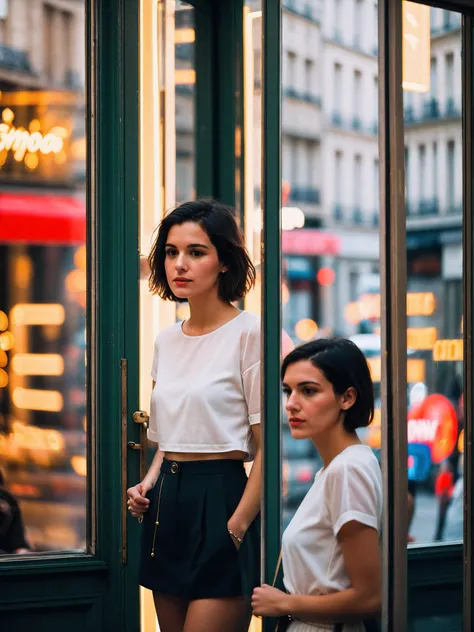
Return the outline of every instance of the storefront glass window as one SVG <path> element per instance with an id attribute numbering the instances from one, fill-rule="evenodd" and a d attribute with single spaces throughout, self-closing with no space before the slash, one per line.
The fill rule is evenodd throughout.
<path id="1" fill-rule="evenodd" d="M 24 18 L 30 9 L 23 0 L 11 0 L 2 4 L 0 36 L 0 334 L 0 549 L 3 554 L 87 549 L 86 508 L 87 467 L 86 434 L 88 429 L 86 375 L 87 354 L 86 289 L 86 218 L 85 57 L 84 2 L 64 3 L 61 7 L 32 3 L 30 20 Z M 44 24 L 43 32 L 36 26 Z"/>
<path id="2" fill-rule="evenodd" d="M 462 220 L 461 16 L 451 12 L 449 23 L 443 21 L 444 11 L 410 3 L 404 3 L 404 35 L 409 56 L 414 38 L 418 38 L 421 48 L 417 55 L 418 69 L 427 67 L 418 77 L 409 77 L 405 66 L 404 83 L 404 117 L 406 160 L 407 320 L 407 360 L 409 527 L 409 541 L 417 544 L 462 540 L 463 534 L 463 378 L 462 311 L 463 307 Z M 409 19 L 409 11 L 416 19 L 416 23 Z"/>

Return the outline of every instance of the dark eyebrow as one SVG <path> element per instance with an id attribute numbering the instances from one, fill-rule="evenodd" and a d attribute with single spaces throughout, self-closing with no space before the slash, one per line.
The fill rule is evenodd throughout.
<path id="1" fill-rule="evenodd" d="M 197 244 L 189 244 L 187 247 L 188 249 L 197 247 L 209 250 L 209 247 L 203 244 L 195 243 Z M 176 248 L 176 246 L 175 245 L 171 243 L 167 243 L 165 246 L 166 247 L 171 247 Z"/>
<path id="2" fill-rule="evenodd" d="M 312 385 L 321 386 L 320 383 L 319 383 L 315 381 L 308 381 L 310 380 L 306 381 L 300 382 L 296 385 L 299 387 L 308 385 Z M 286 383 L 282 383 L 282 388 L 290 388 Z"/>

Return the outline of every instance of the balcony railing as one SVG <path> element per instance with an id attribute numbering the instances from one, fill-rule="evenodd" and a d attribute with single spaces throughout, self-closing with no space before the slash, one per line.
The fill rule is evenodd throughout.
<path id="1" fill-rule="evenodd" d="M 318 189 L 310 187 L 305 187 L 294 185 L 296 186 L 291 186 L 289 197 L 291 202 L 300 202 L 318 205 L 320 204 L 320 192 Z"/>
<path id="2" fill-rule="evenodd" d="M 316 24 L 320 24 L 321 20 L 320 17 L 314 7 L 310 4 L 305 4 L 303 8 L 298 7 L 294 1 L 295 0 L 283 0 L 283 9 L 294 14 L 304 18 Z"/>
<path id="3" fill-rule="evenodd" d="M 313 104 L 319 107 L 322 105 L 321 97 L 320 97 L 309 92 L 300 92 L 292 87 L 284 87 L 283 90 L 283 95 L 284 97 L 302 101 Z"/>
<path id="4" fill-rule="evenodd" d="M 345 130 L 356 132 L 367 135 L 378 135 L 378 121 L 375 121 L 369 124 L 364 124 L 360 117 L 356 115 L 346 120 L 339 111 L 333 111 L 331 117 L 331 122 L 334 127 Z"/>
<path id="5" fill-rule="evenodd" d="M 440 108 L 439 101 L 436 99 L 431 99 L 423 104 L 423 108 L 422 112 L 415 112 L 413 106 L 409 105 L 404 108 L 404 121 L 406 125 L 425 123 L 461 117 L 461 110 L 457 107 L 453 98 L 448 98 L 444 107 L 445 108 Z"/>
<path id="6" fill-rule="evenodd" d="M 442 25 L 431 26 L 431 36 L 437 36 L 449 33 L 461 29 L 461 19 L 456 16 L 452 13 L 448 12 Z"/>
<path id="7" fill-rule="evenodd" d="M 371 227 L 375 228 L 379 226 L 379 215 L 378 211 L 371 213 L 363 212 L 359 206 L 344 209 L 341 204 L 335 204 L 333 210 L 333 217 L 336 222 L 343 222 L 358 226 Z"/>
<path id="8" fill-rule="evenodd" d="M 367 47 L 364 46 L 361 39 L 359 34 L 356 34 L 350 41 L 346 41 L 343 36 L 342 32 L 339 28 L 335 28 L 332 35 L 328 37 L 329 41 L 332 41 L 342 46 L 353 50 L 366 55 L 377 56 L 378 54 L 378 46 L 377 44 Z"/>
<path id="9" fill-rule="evenodd" d="M 416 202 L 406 202 L 406 212 L 407 216 L 431 216 L 439 214 L 439 199 L 435 197 L 431 199 L 423 199 Z"/>
<path id="10" fill-rule="evenodd" d="M 6 68 L 12 70 L 33 74 L 29 59 L 28 52 L 11 48 L 0 44 L 0 67 Z"/>

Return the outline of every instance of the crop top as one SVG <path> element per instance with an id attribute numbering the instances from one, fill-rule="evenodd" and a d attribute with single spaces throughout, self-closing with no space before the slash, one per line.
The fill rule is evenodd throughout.
<path id="1" fill-rule="evenodd" d="M 188 453 L 222 453 L 238 450 L 245 453 L 247 462 L 254 459 L 255 449 L 251 425 L 260 423 L 260 318 L 243 310 L 234 318 L 210 333 L 199 336 L 185 335 L 181 322 L 159 333 L 155 342 L 152 370 L 152 377 L 156 384 L 152 392 L 148 438 L 158 444 L 161 451 Z"/>

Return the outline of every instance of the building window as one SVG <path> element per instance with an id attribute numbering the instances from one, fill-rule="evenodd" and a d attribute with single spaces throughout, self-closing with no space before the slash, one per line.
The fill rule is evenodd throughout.
<path id="1" fill-rule="evenodd" d="M 430 94 L 431 98 L 436 99 L 437 97 L 437 61 L 435 57 L 432 57 L 430 64 Z"/>
<path id="2" fill-rule="evenodd" d="M 379 105 L 379 89 L 378 78 L 376 75 L 373 82 L 374 86 L 374 121 L 378 122 L 379 111 L 378 113 Z"/>
<path id="3" fill-rule="evenodd" d="M 361 195 L 362 173 L 362 159 L 361 155 L 356 155 L 354 161 L 354 171 L 353 178 L 354 176 L 353 187 L 353 193 L 354 197 L 353 201 L 355 209 L 360 210 L 361 206 Z"/>
<path id="4" fill-rule="evenodd" d="M 9 9 L 9 0 L 0 0 L 0 44 L 7 44 L 7 28 Z"/>
<path id="5" fill-rule="evenodd" d="M 296 76 L 296 53 L 288 51 L 287 56 L 287 85 L 289 88 L 294 90 L 296 86 L 295 82 Z"/>
<path id="6" fill-rule="evenodd" d="M 307 174 L 306 181 L 306 186 L 309 188 L 316 188 L 314 185 L 314 176 L 315 172 L 314 168 L 315 162 L 315 152 L 316 148 L 314 142 L 308 142 L 306 150 L 307 154 L 306 165 Z"/>
<path id="7" fill-rule="evenodd" d="M 449 211 L 453 211 L 455 208 L 455 141 L 448 141 L 447 148 L 447 202 Z"/>
<path id="8" fill-rule="evenodd" d="M 375 208 L 378 214 L 379 206 L 379 161 L 376 157 L 373 164 L 373 182 L 374 196 L 374 200 Z"/>
<path id="9" fill-rule="evenodd" d="M 342 78 L 342 67 L 340 63 L 335 63 L 334 68 L 334 96 L 333 94 L 334 102 L 334 110 L 339 111 L 340 106 L 341 102 Z"/>
<path id="10" fill-rule="evenodd" d="M 362 17 L 363 13 L 363 0 L 356 0 L 355 4 L 354 13 L 354 45 L 358 48 L 360 48 L 362 40 L 362 35 L 363 21 Z"/>
<path id="11" fill-rule="evenodd" d="M 433 192 L 434 202 L 437 206 L 438 200 L 438 147 L 437 142 L 433 142 Z"/>
<path id="12" fill-rule="evenodd" d="M 341 201 L 342 177 L 342 151 L 337 151 L 335 155 L 335 166 L 334 177 L 335 175 L 334 184 L 334 200 L 336 205 L 340 207 Z"/>
<path id="13" fill-rule="evenodd" d="M 354 73 L 354 95 L 353 112 L 356 117 L 360 116 L 361 108 L 361 96 L 362 76 L 360 71 L 356 70 Z"/>
<path id="14" fill-rule="evenodd" d="M 314 74 L 314 61 L 307 59 L 305 61 L 305 91 L 307 96 L 313 96 L 314 94 L 313 78 Z"/>
<path id="15" fill-rule="evenodd" d="M 425 202 L 426 192 L 426 149 L 425 145 L 420 145 L 418 150 L 419 152 L 419 202 Z"/>
<path id="16" fill-rule="evenodd" d="M 342 22 L 341 20 L 342 14 L 341 8 L 342 0 L 334 0 L 334 36 L 336 40 L 340 41 L 342 39 L 340 26 Z"/>
<path id="17" fill-rule="evenodd" d="M 405 198 L 407 202 L 410 198 L 410 177 L 409 162 L 410 156 L 408 147 L 405 146 L 404 151 L 405 173 Z"/>
<path id="18" fill-rule="evenodd" d="M 453 53 L 447 53 L 445 58 L 446 66 L 446 93 L 448 100 L 453 99 L 454 93 L 454 57 Z"/>

